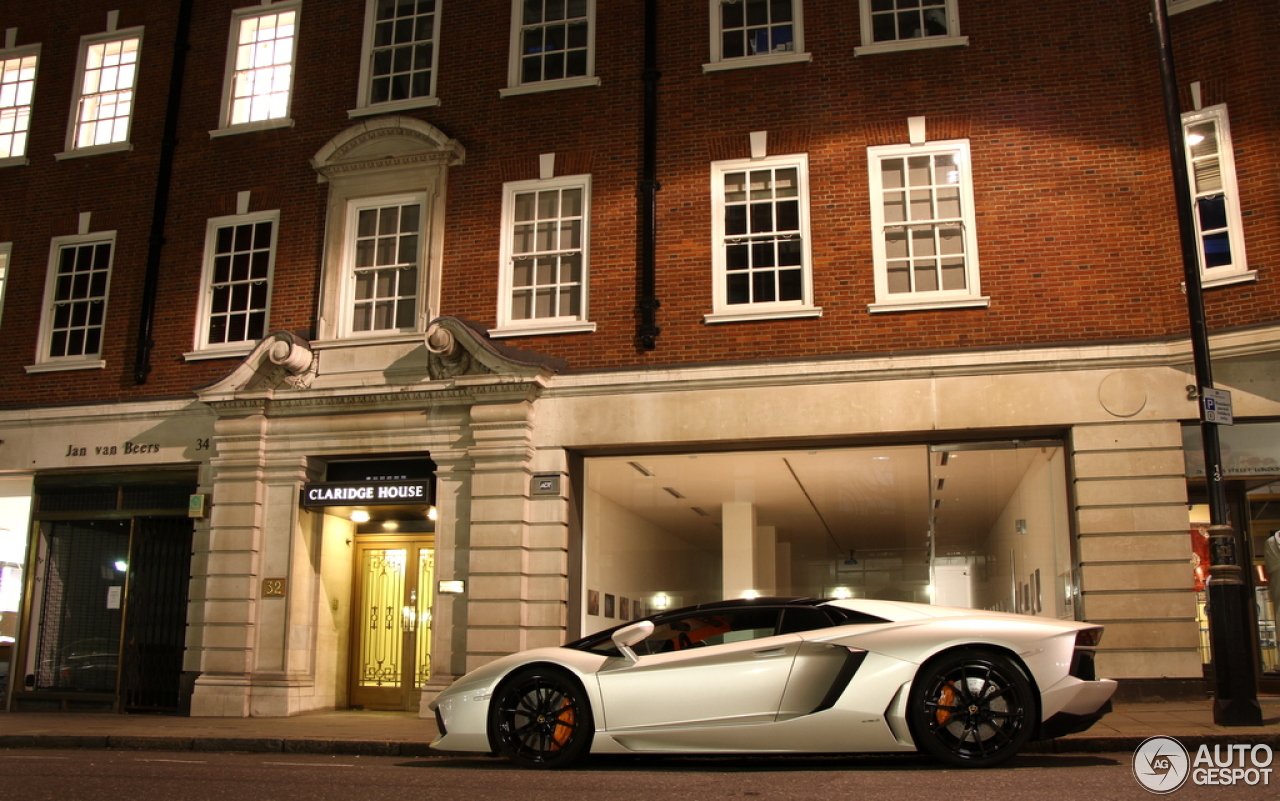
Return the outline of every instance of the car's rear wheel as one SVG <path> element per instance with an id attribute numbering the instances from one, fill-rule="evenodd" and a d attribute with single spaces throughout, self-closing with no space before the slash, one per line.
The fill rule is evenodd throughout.
<path id="1" fill-rule="evenodd" d="M 588 750 L 594 733 L 594 723 L 589 701 L 579 682 L 561 671 L 549 668 L 531 668 L 515 674 L 502 684 L 490 704 L 489 723 L 491 743 L 500 755 L 526 767 L 557 768 L 568 766 Z"/>
<path id="2" fill-rule="evenodd" d="M 1002 763 L 1016 754 L 1031 737 L 1037 707 L 1032 686 L 1020 668 L 1009 658 L 993 651 L 964 649 L 946 654 L 923 667 L 915 678 L 910 695 L 908 717 L 915 743 L 920 750 L 952 766 L 967 767 L 989 767 Z"/>

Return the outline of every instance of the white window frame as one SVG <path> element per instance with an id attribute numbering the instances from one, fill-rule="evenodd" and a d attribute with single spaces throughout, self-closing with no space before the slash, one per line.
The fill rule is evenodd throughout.
<path id="1" fill-rule="evenodd" d="M 63 159 L 132 150 L 131 135 L 133 112 L 136 107 L 140 70 L 141 53 L 144 44 L 142 26 L 81 37 L 74 83 L 70 115 L 64 151 L 55 155 L 59 159 Z M 78 145 L 82 123 L 82 109 L 87 99 L 100 93 L 85 93 L 85 88 L 90 50 L 101 45 L 137 40 L 132 70 L 126 70 L 129 75 L 129 112 L 125 118 L 123 136 L 108 143 L 98 144 Z"/>
<path id="2" fill-rule="evenodd" d="M 868 148 L 868 164 L 872 235 L 872 248 L 876 302 L 868 306 L 871 313 L 912 310 L 984 307 L 989 306 L 989 299 L 981 295 L 976 221 L 969 139 L 960 139 L 909 145 L 874 146 Z M 905 293 L 890 293 L 886 236 L 887 230 L 904 226 L 900 222 L 885 223 L 881 162 L 886 159 L 907 158 L 914 156 L 949 154 L 954 155 L 958 168 L 959 197 L 965 264 L 965 288 L 957 290 L 940 290 Z"/>
<path id="3" fill-rule="evenodd" d="M 12 250 L 12 243 L 8 242 L 0 242 L 0 324 L 3 320 L 4 302 Z"/>
<path id="4" fill-rule="evenodd" d="M 1173 15 L 1218 2 L 1221 0 L 1168 0 L 1167 4 L 1168 14 Z"/>
<path id="5" fill-rule="evenodd" d="M 439 39 L 442 0 L 434 0 L 433 23 L 430 41 L 432 48 L 430 68 L 430 85 L 428 94 L 401 99 L 376 102 L 371 101 L 377 29 L 378 29 L 377 10 L 379 0 L 367 0 L 360 78 L 356 108 L 347 113 L 352 118 L 366 115 L 379 114 L 439 105 L 436 89 L 438 77 Z M 425 40 L 415 40 L 416 45 Z"/>
<path id="6" fill-rule="evenodd" d="M 595 73 L 595 61 L 596 51 L 595 42 L 597 25 L 596 0 L 586 0 L 587 38 L 587 62 L 585 75 L 564 78 L 522 82 L 522 45 L 524 26 L 522 13 L 525 0 L 512 0 L 512 19 L 509 62 L 508 85 L 498 93 L 504 97 L 600 85 L 600 80 Z"/>
<path id="7" fill-rule="evenodd" d="M 293 126 L 294 122 L 290 116 L 297 71 L 298 40 L 301 17 L 301 2 L 294 0 L 286 2 L 266 2 L 262 4 L 233 10 L 228 42 L 219 123 L 219 128 L 209 133 L 214 138 L 254 131 L 266 130 Z M 252 71 L 253 67 L 238 68 L 242 29 L 247 22 L 263 17 L 293 12 L 293 31 L 288 63 L 289 69 L 287 94 L 283 111 L 267 118 L 237 122 L 233 121 L 238 79 L 238 75 Z"/>
<path id="8" fill-rule="evenodd" d="M 35 363 L 25 368 L 28 373 L 91 369 L 100 369 L 106 366 L 102 356 L 106 330 L 109 297 L 116 247 L 116 231 L 110 231 L 52 238 Z M 86 296 L 92 302 L 102 303 L 100 333 L 97 351 L 90 353 L 52 357 L 49 352 L 54 339 L 55 306 L 60 258 L 64 249 L 107 243 L 110 247 L 110 255 L 107 267 L 103 292 L 101 296 Z"/>
<path id="9" fill-rule="evenodd" d="M 808 154 L 791 154 L 714 162 L 711 166 L 711 235 L 713 290 L 713 311 L 703 317 L 705 323 L 719 323 L 786 318 L 819 317 L 823 310 L 813 302 L 813 269 L 811 241 Z M 798 176 L 799 228 L 801 240 L 801 298 L 797 300 L 782 300 L 751 303 L 729 304 L 727 286 L 728 276 L 726 248 L 729 242 L 726 232 L 725 176 L 729 174 L 764 169 L 774 170 L 795 168 Z"/>
<path id="10" fill-rule="evenodd" d="M 31 112 L 39 70 L 41 45 L 37 44 L 16 48 L 0 49 L 0 138 L 11 137 L 8 148 L 0 151 L 0 167 L 23 165 L 28 164 L 27 149 L 29 143 Z M 35 59 L 29 67 L 22 67 L 20 63 L 28 59 Z M 12 143 L 21 135 L 21 145 L 15 148 Z M 30 79 L 22 78 L 21 73 L 30 70 Z M 3 66 L 10 62 L 14 62 L 8 70 Z"/>
<path id="11" fill-rule="evenodd" d="M 269 245 L 265 281 L 267 289 L 264 305 L 265 318 L 263 326 L 263 337 L 270 331 L 270 311 L 279 228 L 279 210 L 266 211 L 211 218 L 207 222 L 200 291 L 194 334 L 194 351 L 184 355 L 187 360 L 203 357 L 210 358 L 249 353 L 259 339 L 249 339 L 218 343 L 210 343 L 209 332 L 213 310 L 218 231 L 226 228 L 270 222 L 272 226 Z"/>
<path id="12" fill-rule="evenodd" d="M 723 24 L 722 7 L 727 4 L 742 4 L 747 0 L 709 0 L 710 26 L 710 62 L 703 65 L 703 71 L 708 72 L 751 67 L 810 62 L 813 58 L 804 48 L 803 0 L 791 0 L 792 8 L 792 46 L 790 50 L 726 58 L 723 53 Z"/>
<path id="13" fill-rule="evenodd" d="M 1186 159 L 1197 246 L 1197 257 L 1201 282 L 1204 287 L 1222 286 L 1256 279 L 1256 272 L 1248 269 L 1243 232 L 1243 225 L 1227 108 L 1225 103 L 1182 114 L 1184 153 Z M 1201 195 L 1223 194 L 1225 202 L 1226 231 L 1232 259 L 1230 264 L 1210 268 L 1206 266 L 1203 242 L 1202 222 L 1197 202 Z M 1212 121 L 1216 127 L 1218 146 L 1216 154 L 1221 178 L 1221 191 L 1201 193 L 1196 184 L 1196 169 L 1188 139 L 1190 126 Z"/>
<path id="14" fill-rule="evenodd" d="M 557 333 L 593 332 L 596 327 L 589 319 L 590 235 L 591 207 L 591 176 L 583 174 L 504 183 L 500 253 L 497 327 L 489 333 L 495 336 L 512 336 Z M 515 318 L 513 314 L 515 287 L 514 264 L 518 256 L 515 252 L 515 212 L 517 196 L 537 191 L 575 189 L 582 189 L 581 242 L 577 250 L 581 255 L 581 266 L 579 314 L 545 318 Z M 554 219 L 561 221 L 567 218 L 561 216 Z"/>
<path id="15" fill-rule="evenodd" d="M 428 193 L 421 191 L 401 194 L 364 197 L 348 200 L 345 209 L 339 320 L 339 337 L 355 339 L 368 339 L 382 337 L 399 337 L 422 330 L 422 322 L 428 302 L 427 293 L 430 258 L 428 246 L 430 220 L 427 216 L 429 205 Z M 356 274 L 356 246 L 359 212 L 365 209 L 407 205 L 414 203 L 419 205 L 417 265 L 418 275 L 415 287 L 415 309 L 412 322 L 408 326 L 360 331 L 354 330 Z"/>
<path id="16" fill-rule="evenodd" d="M 945 0 L 945 9 L 947 21 L 947 35 L 891 40 L 878 42 L 874 41 L 871 0 L 859 0 L 860 14 L 861 46 L 854 48 L 855 56 L 951 47 L 967 46 L 969 37 L 961 35 L 958 11 L 959 0 Z"/>

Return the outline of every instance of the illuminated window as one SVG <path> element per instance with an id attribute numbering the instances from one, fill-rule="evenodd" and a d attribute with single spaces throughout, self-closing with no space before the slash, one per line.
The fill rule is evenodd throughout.
<path id="1" fill-rule="evenodd" d="M 66 155 L 81 155 L 127 149 L 129 139 L 138 73 L 138 61 L 141 44 L 141 28 L 128 32 L 86 37 L 82 39 L 71 130 Z"/>
<path id="2" fill-rule="evenodd" d="M 0 52 L 0 165 L 7 159 L 18 159 L 26 155 L 27 140 L 39 53 L 39 47 L 16 51 Z"/>
<path id="3" fill-rule="evenodd" d="M 289 117 L 294 67 L 299 6 L 295 3 L 275 3 L 238 10 L 234 15 L 227 65 L 222 126 L 215 134 L 222 134 L 292 125 Z"/>

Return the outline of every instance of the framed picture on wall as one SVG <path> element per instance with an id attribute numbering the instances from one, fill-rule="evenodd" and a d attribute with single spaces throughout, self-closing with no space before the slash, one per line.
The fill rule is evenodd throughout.
<path id="1" fill-rule="evenodd" d="M 587 595 L 587 615 L 598 616 L 600 613 L 600 594 L 598 590 L 588 590 Z"/>
<path id="2" fill-rule="evenodd" d="M 604 617 L 609 618 L 615 617 L 615 596 L 611 594 L 604 594 Z"/>
<path id="3" fill-rule="evenodd" d="M 619 602 L 619 619 L 624 620 L 629 620 L 631 616 L 630 611 L 630 600 L 625 597 L 620 597 Z"/>

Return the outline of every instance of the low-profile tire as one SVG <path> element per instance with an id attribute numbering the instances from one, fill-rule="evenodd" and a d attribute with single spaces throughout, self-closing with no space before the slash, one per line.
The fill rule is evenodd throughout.
<path id="1" fill-rule="evenodd" d="M 979 768 L 995 766 L 1011 758 L 1027 743 L 1033 732 L 1037 707 L 1032 686 L 1019 666 L 1003 654 L 983 649 L 963 649 L 948 653 L 923 666 L 914 679 L 908 702 L 908 720 L 915 743 L 919 750 L 951 766 Z"/>
<path id="2" fill-rule="evenodd" d="M 568 766 L 589 750 L 594 733 L 594 723 L 589 701 L 580 683 L 568 674 L 556 669 L 535 667 L 513 674 L 497 690 L 489 706 L 489 728 L 491 744 L 497 754 L 523 766 L 537 768 L 562 768 Z"/>

